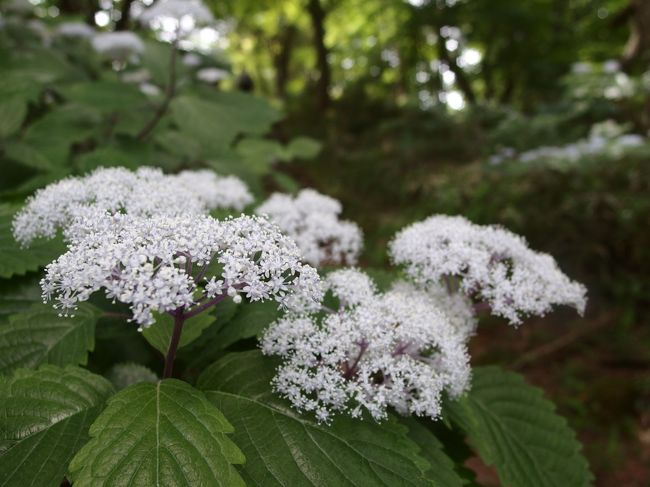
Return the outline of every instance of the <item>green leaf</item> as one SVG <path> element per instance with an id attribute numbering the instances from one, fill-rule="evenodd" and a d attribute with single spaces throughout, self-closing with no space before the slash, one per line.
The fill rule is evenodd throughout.
<path id="1" fill-rule="evenodd" d="M 101 410 L 103 404 L 113 391 L 109 382 L 103 378 L 80 368 L 70 366 L 62 368 L 44 364 L 38 371 L 20 369 L 11 378 L 0 378 L 0 487 L 25 486 L 58 487 L 66 474 L 68 464 L 74 455 L 88 439 L 88 429 Z"/>
<path id="2" fill-rule="evenodd" d="M 6 205 L 0 205 L 0 277 L 7 278 L 17 275 L 23 275 L 29 271 L 35 271 L 53 260 L 65 251 L 65 247 L 60 240 L 39 240 L 35 242 L 28 248 L 21 248 L 14 239 L 12 231 L 12 220 L 17 208 Z"/>
<path id="3" fill-rule="evenodd" d="M 21 126 L 27 113 L 27 102 L 24 98 L 18 97 L 2 100 L 0 103 L 0 138 L 4 138 L 17 132 Z"/>
<path id="4" fill-rule="evenodd" d="M 222 326 L 219 330 L 215 339 L 215 345 L 222 349 L 226 348 L 231 345 L 240 340 L 259 336 L 266 328 L 269 324 L 279 317 L 280 313 L 278 305 L 275 301 L 269 300 L 267 301 L 250 302 L 240 306 L 235 316 Z"/>
<path id="5" fill-rule="evenodd" d="M 39 304 L 24 312 L 10 316 L 8 322 L 0 324 L 0 374 L 8 374 L 18 368 L 25 367 L 34 368 L 44 363 L 57 365 L 78 364 L 86 364 L 88 352 L 94 349 L 94 336 L 95 324 L 99 315 L 99 310 L 91 305 L 81 304 L 73 317 L 67 318 L 59 317 L 57 311 L 49 305 Z"/>
<path id="6" fill-rule="evenodd" d="M 57 88 L 64 98 L 71 102 L 82 105 L 88 106 L 105 114 L 116 112 L 125 111 L 138 110 L 138 108 L 149 104 L 147 98 L 136 86 L 118 81 L 113 81 L 104 80 L 100 81 L 86 82 L 63 85 Z"/>
<path id="7" fill-rule="evenodd" d="M 228 93 L 221 93 L 208 99 L 185 95 L 175 98 L 171 104 L 172 117 L 181 132 L 187 136 L 200 142 L 205 157 L 216 157 L 226 152 L 237 135 L 242 134 L 261 134 L 267 131 L 270 127 L 279 117 L 279 113 L 269 108 L 266 103 L 249 95 Z"/>
<path id="8" fill-rule="evenodd" d="M 234 438 L 246 456 L 248 462 L 240 469 L 248 485 L 373 486 L 430 485 L 423 473 L 430 467 L 418 454 L 418 446 L 407 437 L 407 429 L 392 419 L 379 424 L 369 420 L 357 420 L 347 417 L 338 417 L 332 425 L 318 424 L 310 417 L 301 415 L 270 391 L 270 381 L 273 375 L 275 362 L 256 351 L 228 355 L 208 368 L 199 378 L 198 387 L 207 391 L 206 395 L 233 421 L 235 428 Z"/>
<path id="9" fill-rule="evenodd" d="M 292 139 L 285 149 L 291 160 L 292 159 L 296 158 L 303 159 L 310 159 L 316 156 L 320 152 L 322 145 L 317 140 L 307 137 L 298 137 L 293 139 Z"/>
<path id="10" fill-rule="evenodd" d="M 429 479 L 433 481 L 435 485 L 450 487 L 462 486 L 464 482 L 455 470 L 453 460 L 444 452 L 443 445 L 439 439 L 416 419 L 412 417 L 401 419 L 400 422 L 408 427 L 409 431 L 408 435 L 420 448 L 420 453 L 429 463 L 431 467 L 426 473 Z"/>
<path id="11" fill-rule="evenodd" d="M 174 319 L 170 316 L 166 314 L 156 316 L 156 322 L 143 330 L 142 334 L 147 341 L 155 348 L 164 354 L 167 350 L 171 339 L 174 325 Z M 198 338 L 204 330 L 208 327 L 215 321 L 215 317 L 207 313 L 201 313 L 185 321 L 178 347 L 182 348 Z"/>
<path id="12" fill-rule="evenodd" d="M 40 152 L 36 149 L 24 143 L 15 141 L 11 141 L 6 144 L 5 149 L 5 154 L 7 158 L 15 161 L 25 166 L 40 170 L 48 170 L 53 169 L 52 163 Z"/>
<path id="13" fill-rule="evenodd" d="M 84 141 L 96 132 L 102 120 L 100 112 L 91 107 L 69 104 L 54 109 L 30 125 L 25 133 L 23 141 L 39 152 L 54 165 L 66 165 L 72 144 Z"/>
<path id="14" fill-rule="evenodd" d="M 9 280 L 0 280 L 0 319 L 12 314 L 26 311 L 34 305 L 42 301 L 39 279 L 31 276 L 20 277 Z"/>
<path id="15" fill-rule="evenodd" d="M 106 408 L 90 428 L 91 439 L 77 454 L 70 465 L 75 487 L 128 486 L 239 486 L 244 484 L 233 465 L 243 463 L 245 459 L 241 451 L 227 438 L 226 433 L 232 433 L 233 429 L 220 411 L 210 403 L 202 393 L 183 382 L 173 379 L 167 379 L 155 384 L 141 383 L 128 387 L 111 398 Z"/>
<path id="16" fill-rule="evenodd" d="M 449 403 L 446 414 L 463 429 L 483 460 L 489 465 L 494 465 L 503 484 L 514 487 L 588 486 L 592 484 L 592 478 L 587 461 L 581 453 L 581 446 L 564 418 L 556 414 L 554 405 L 544 397 L 541 390 L 526 383 L 520 375 L 494 367 L 479 367 L 474 370 L 472 388 L 464 398 Z"/>

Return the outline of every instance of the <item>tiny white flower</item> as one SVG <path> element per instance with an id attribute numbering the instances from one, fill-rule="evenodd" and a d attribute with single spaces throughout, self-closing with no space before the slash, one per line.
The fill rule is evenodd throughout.
<path id="1" fill-rule="evenodd" d="M 363 238 L 361 230 L 355 223 L 338 219 L 342 209 L 340 202 L 330 197 L 323 195 L 312 189 L 303 189 L 295 198 L 286 194 L 275 193 L 254 211 L 258 214 L 264 214 L 279 225 L 282 231 L 294 239 L 303 253 L 306 262 L 316 266 L 327 264 L 355 264 L 363 243 Z"/>
<path id="2" fill-rule="evenodd" d="M 458 280 L 461 290 L 470 298 L 488 303 L 493 314 L 504 317 L 513 325 L 521 324 L 523 317 L 530 315 L 544 315 L 555 305 L 571 305 L 582 314 L 586 305 L 586 288 L 564 275 L 551 255 L 531 251 L 524 239 L 500 227 L 475 225 L 464 218 L 456 216 L 437 215 L 407 227 L 399 232 L 390 244 L 390 255 L 395 263 L 404 265 L 406 274 L 423 286 Z"/>

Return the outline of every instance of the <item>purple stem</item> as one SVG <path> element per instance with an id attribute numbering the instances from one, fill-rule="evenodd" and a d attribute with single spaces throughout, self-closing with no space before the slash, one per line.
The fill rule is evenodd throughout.
<path id="1" fill-rule="evenodd" d="M 182 330 L 186 317 L 182 312 L 181 307 L 173 313 L 174 319 L 174 326 L 172 335 L 166 356 L 165 357 L 165 364 L 162 379 L 171 378 L 173 371 L 173 367 L 176 354 L 180 340 Z"/>
<path id="2" fill-rule="evenodd" d="M 184 313 L 184 319 L 188 319 L 195 316 L 203 311 L 208 308 L 222 301 L 228 297 L 228 295 L 224 293 L 213 298 L 195 307 L 190 309 L 188 312 Z"/>
<path id="3" fill-rule="evenodd" d="M 346 369 L 343 375 L 345 379 L 349 379 L 353 377 L 357 371 L 357 367 L 363 355 L 367 349 L 369 344 L 367 341 L 364 340 L 358 343 L 359 348 L 359 352 L 351 367 L 346 364 Z"/>

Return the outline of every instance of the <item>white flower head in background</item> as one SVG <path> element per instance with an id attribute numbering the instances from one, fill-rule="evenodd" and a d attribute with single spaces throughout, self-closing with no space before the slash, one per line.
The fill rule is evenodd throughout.
<path id="1" fill-rule="evenodd" d="M 213 68 L 205 68 L 201 69 L 196 72 L 196 78 L 200 81 L 209 84 L 214 84 L 230 76 L 230 74 L 228 71 L 218 68 L 211 67 Z"/>
<path id="2" fill-rule="evenodd" d="M 160 87 L 152 83 L 144 82 L 145 83 L 140 83 L 138 87 L 141 93 L 142 93 L 149 97 L 158 97 L 163 93 Z"/>
<path id="3" fill-rule="evenodd" d="M 143 42 L 135 33 L 127 31 L 119 31 L 115 32 L 103 32 L 95 35 L 92 40 L 92 45 L 95 51 L 108 57 L 116 61 L 123 62 L 132 59 L 138 55 L 143 53 L 145 48 Z"/>
<path id="4" fill-rule="evenodd" d="M 194 192 L 207 208 L 211 209 L 222 208 L 231 208 L 240 211 L 253 202 L 253 197 L 245 183 L 240 179 L 235 176 L 220 176 L 210 170 L 197 170 L 193 171 L 183 171 L 177 175 L 170 177 L 189 192 Z"/>
<path id="5" fill-rule="evenodd" d="M 360 418 L 366 412 L 378 422 L 386 418 L 388 407 L 393 407 L 402 415 L 413 414 L 437 419 L 440 415 L 443 392 L 458 398 L 469 386 L 471 371 L 467 352 L 463 337 L 455 331 L 444 313 L 429 301 L 420 299 L 419 295 L 391 291 L 365 297 L 354 306 L 342 309 L 335 313 L 316 315 L 288 316 L 272 324 L 264 334 L 261 345 L 264 354 L 281 356 L 282 361 L 273 380 L 274 391 L 289 400 L 296 409 L 302 412 L 313 412 L 319 422 L 329 422 L 334 414 L 343 413 Z M 349 291 L 341 289 L 344 295 Z"/>
<path id="6" fill-rule="evenodd" d="M 193 68 L 197 67 L 201 65 L 203 61 L 202 58 L 198 54 L 194 53 L 188 53 L 183 56 L 182 61 L 184 65 L 188 67 Z"/>
<path id="7" fill-rule="evenodd" d="M 258 214 L 264 214 L 279 225 L 281 229 L 295 240 L 302 251 L 306 261 L 313 265 L 318 266 L 328 264 L 355 264 L 363 243 L 363 238 L 361 230 L 355 223 L 338 219 L 342 209 L 340 202 L 330 197 L 323 195 L 312 189 L 305 189 L 300 191 L 295 198 L 290 195 L 278 193 L 273 194 L 254 211 Z"/>
<path id="8" fill-rule="evenodd" d="M 56 32 L 59 36 L 69 38 L 73 38 L 88 39 L 94 36 L 97 32 L 91 26 L 85 23 L 81 22 L 63 22 L 56 27 Z"/>
<path id="9" fill-rule="evenodd" d="M 208 8 L 199 0 L 158 0 L 155 4 L 143 11 L 139 17 L 139 21 L 155 30 L 162 31 L 169 34 L 172 40 L 182 38 L 191 33 L 196 27 L 213 23 L 214 19 L 212 14 Z"/>
<path id="10" fill-rule="evenodd" d="M 488 304 L 493 314 L 504 317 L 513 325 L 521 324 L 523 317 L 531 315 L 544 315 L 555 305 L 571 305 L 583 314 L 586 303 L 586 290 L 584 286 L 569 279 L 559 268 L 552 256 L 531 250 L 524 239 L 500 227 L 475 225 L 462 217 L 437 215 L 407 227 L 399 232 L 390 244 L 390 254 L 394 263 L 404 265 L 405 271 L 416 283 L 424 286 L 451 282 L 451 286 L 458 285 L 463 293 L 474 300 Z"/>
<path id="11" fill-rule="evenodd" d="M 239 210 L 253 199 L 244 183 L 232 176 L 220 178 L 210 171 L 186 171 L 178 175 L 165 175 L 160 169 L 143 167 L 134 172 L 124 168 L 99 168 L 84 177 L 68 177 L 39 190 L 26 201 L 26 205 L 15 217 L 13 223 L 14 237 L 23 245 L 28 245 L 37 237 L 53 238 L 60 229 L 68 240 L 75 238 L 78 232 L 85 234 L 84 226 L 73 225 L 76 219 L 87 216 L 88 212 L 126 213 L 137 216 L 203 214 L 214 208 L 233 208 Z"/>
<path id="12" fill-rule="evenodd" d="M 238 303 L 243 296 L 252 301 L 273 299 L 296 313 L 309 311 L 318 305 L 322 296 L 322 287 L 316 270 L 300 262 L 300 253 L 294 242 L 264 218 L 246 216 L 220 221 L 205 215 L 161 216 L 144 217 L 125 214 L 101 214 L 97 211 L 92 218 L 82 218 L 76 224 L 86 226 L 86 232 L 79 231 L 66 252 L 47 266 L 41 285 L 44 301 L 55 301 L 54 306 L 64 315 L 73 314 L 79 302 L 86 301 L 95 292 L 103 290 L 108 299 L 128 304 L 132 312 L 132 318 L 142 329 L 155 321 L 154 313 L 173 312 L 182 308 L 185 313 L 230 297 Z"/>

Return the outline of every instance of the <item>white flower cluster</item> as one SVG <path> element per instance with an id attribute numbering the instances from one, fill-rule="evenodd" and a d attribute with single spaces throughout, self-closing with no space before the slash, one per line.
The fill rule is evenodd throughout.
<path id="1" fill-rule="evenodd" d="M 606 121 L 593 126 L 588 137 L 563 146 L 543 146 L 519 153 L 511 148 L 505 148 L 490 157 L 487 161 L 494 166 L 509 160 L 516 160 L 521 163 L 542 163 L 559 166 L 576 163 L 590 156 L 617 158 L 622 156 L 630 149 L 647 144 L 647 138 L 637 134 L 624 134 L 625 128 L 618 125 L 612 121 Z"/>
<path id="2" fill-rule="evenodd" d="M 117 61 L 125 61 L 135 55 L 143 53 L 145 48 L 143 42 L 135 33 L 127 31 L 116 31 L 114 32 L 105 32 L 97 34 L 92 38 L 92 46 L 98 53 L 103 54 Z"/>
<path id="3" fill-rule="evenodd" d="M 214 19 L 209 9 L 199 0 L 158 0 L 155 4 L 145 10 L 140 14 L 139 19 L 141 23 L 149 25 L 152 29 L 168 31 L 179 37 L 185 36 L 194 30 L 197 25 L 204 25 L 212 23 Z"/>
<path id="4" fill-rule="evenodd" d="M 83 177 L 69 177 L 47 186 L 28 199 L 22 211 L 18 213 L 13 223 L 14 237 L 25 246 L 38 237 L 53 238 L 60 228 L 69 240 L 74 237 L 72 228 L 83 232 L 83 225 L 71 225 L 79 218 L 85 215 L 88 210 L 113 213 L 122 212 L 137 216 L 199 214 L 215 208 L 232 208 L 239 210 L 252 201 L 252 197 L 243 182 L 234 177 L 220 177 L 210 171 L 186 171 L 176 175 L 165 175 L 160 169 L 143 167 L 134 172 L 121 168 L 100 168 Z"/>
<path id="5" fill-rule="evenodd" d="M 288 194 L 275 193 L 256 209 L 255 213 L 266 215 L 279 225 L 281 229 L 295 240 L 302 251 L 306 262 L 316 266 L 327 264 L 355 264 L 362 245 L 363 239 L 361 230 L 355 223 L 338 219 L 342 209 L 340 202 L 330 197 L 323 195 L 312 189 L 305 189 L 300 191 L 295 198 Z"/>
<path id="6" fill-rule="evenodd" d="M 200 81 L 209 84 L 213 84 L 226 78 L 229 77 L 230 73 L 223 69 L 211 67 L 199 69 L 196 73 L 196 78 Z"/>
<path id="7" fill-rule="evenodd" d="M 262 340 L 262 349 L 265 354 L 281 356 L 284 360 L 273 381 L 274 389 L 301 411 L 315 413 L 317 421 L 328 422 L 334 413 L 347 413 L 354 417 L 361 417 L 366 410 L 375 420 L 386 419 L 388 406 L 402 413 L 439 418 L 443 392 L 455 398 L 468 388 L 470 377 L 469 358 L 462 335 L 457 333 L 445 314 L 431 301 L 401 290 L 378 294 L 368 278 L 353 270 L 344 270 L 342 275 L 330 274 L 331 289 L 340 297 L 342 303 L 357 303 L 330 314 L 291 316 L 279 320 L 268 329 Z M 348 280 L 360 283 L 361 293 L 357 293 L 344 283 Z"/>
<path id="8" fill-rule="evenodd" d="M 464 294 L 480 302 L 488 303 L 493 314 L 506 318 L 514 325 L 520 324 L 525 315 L 543 315 L 555 305 L 572 305 L 582 314 L 586 304 L 586 289 L 580 284 L 572 281 L 562 273 L 551 256 L 531 250 L 523 238 L 499 227 L 475 225 L 464 218 L 436 215 L 401 230 L 390 244 L 390 253 L 395 264 L 404 264 L 406 273 L 420 285 L 438 285 L 442 283 L 459 286 Z"/>
<path id="9" fill-rule="evenodd" d="M 240 179 L 235 176 L 219 176 L 214 171 L 208 170 L 199 170 L 191 171 L 187 170 L 180 173 L 176 176 L 171 176 L 178 184 L 189 192 L 194 192 L 195 196 L 209 209 L 224 208 L 231 208 L 240 211 L 253 202 L 253 197 L 245 183 Z"/>
<path id="10" fill-rule="evenodd" d="M 239 302 L 242 294 L 252 301 L 273 299 L 297 312 L 304 312 L 313 308 L 321 299 L 322 291 L 318 275 L 314 269 L 300 262 L 300 252 L 293 241 L 280 233 L 276 226 L 261 217 L 242 217 L 220 221 L 204 215 L 190 215 L 176 216 L 158 215 L 143 217 L 130 214 L 95 214 L 92 221 L 84 217 L 85 234 L 79 234 L 70 244 L 67 252 L 47 266 L 41 285 L 45 301 L 56 300 L 55 306 L 63 314 L 72 313 L 79 302 L 87 300 L 93 293 L 103 289 L 109 299 L 129 304 L 133 314 L 133 320 L 143 327 L 154 323 L 154 312 L 173 312 L 180 309 L 186 314 L 230 296 Z"/>
<path id="11" fill-rule="evenodd" d="M 85 23 L 81 22 L 63 22 L 57 26 L 56 31 L 57 34 L 63 37 L 72 38 L 78 38 L 87 39 L 95 36 L 96 32 L 91 26 Z"/>

